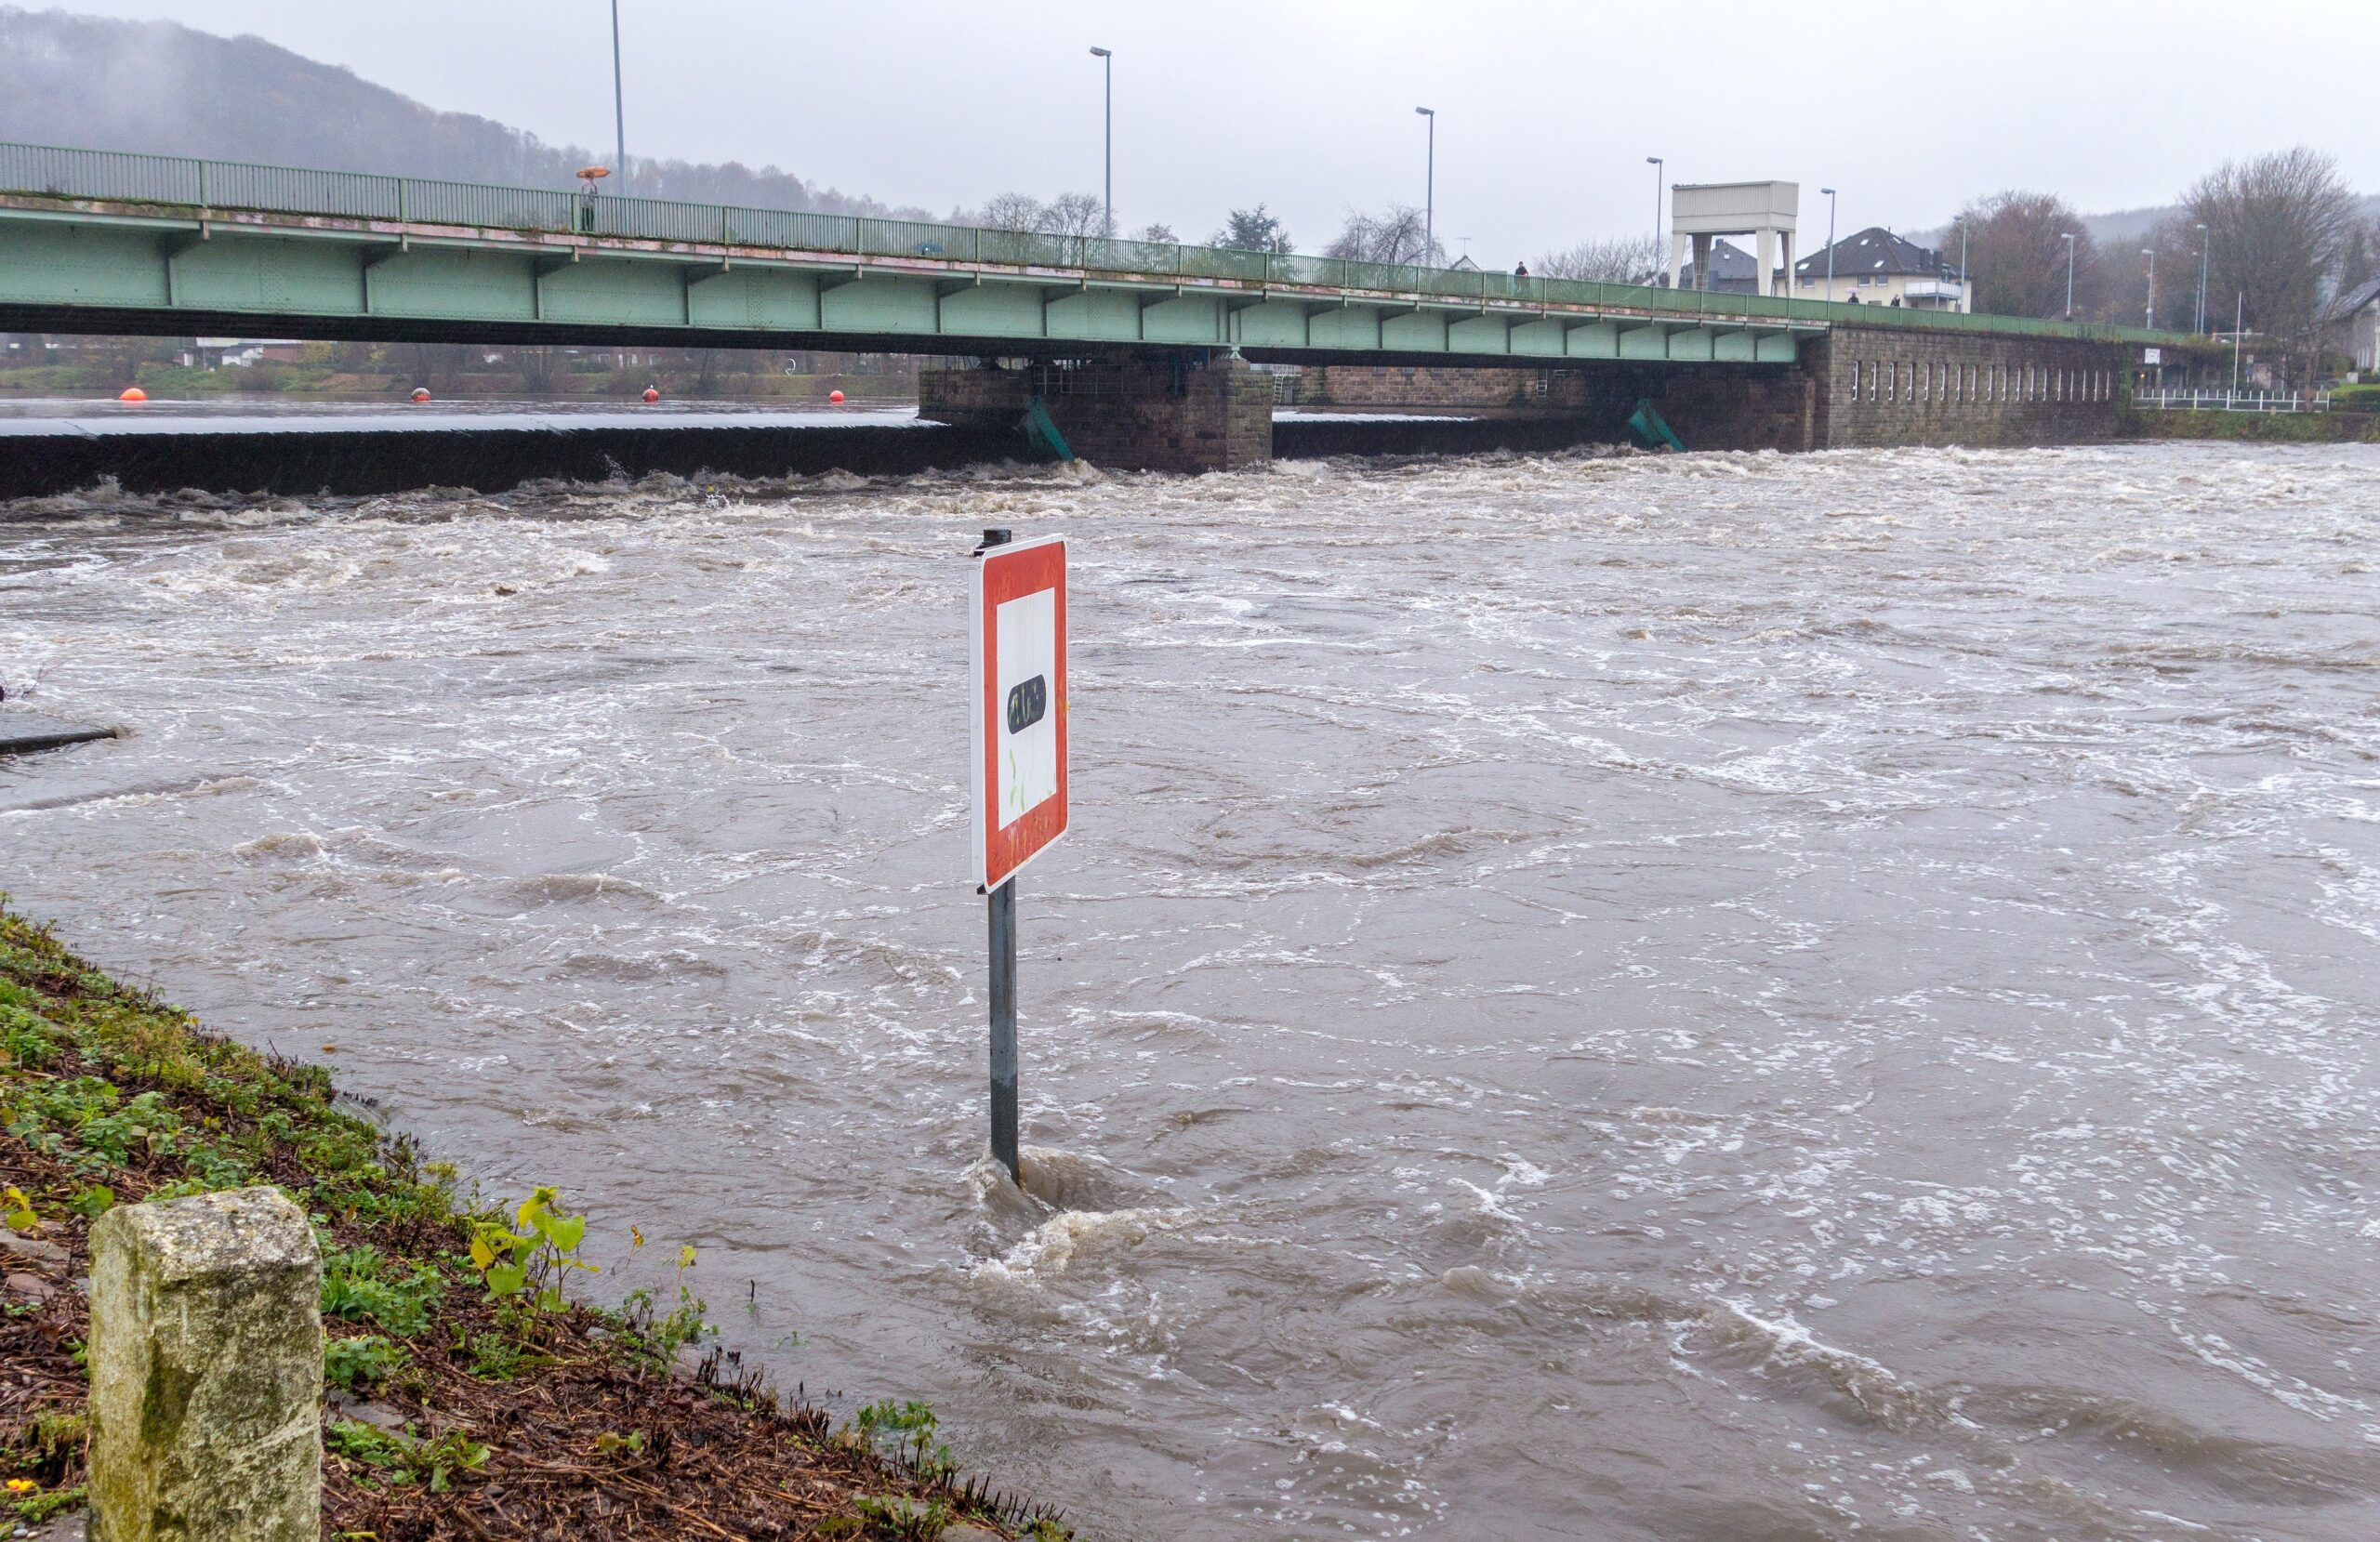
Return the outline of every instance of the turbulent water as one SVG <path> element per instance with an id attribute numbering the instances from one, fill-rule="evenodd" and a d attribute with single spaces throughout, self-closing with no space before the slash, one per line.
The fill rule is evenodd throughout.
<path id="1" fill-rule="evenodd" d="M 0 881 L 76 942 L 247 1040 L 316 1057 L 498 1194 L 549 1180 L 591 1210 L 610 1288 L 661 1284 L 679 1240 L 729 1338 L 813 1392 L 930 1398 L 960 1456 L 1110 1537 L 2371 1537 L 2380 1518 L 2380 450 L 2159 447 L 1303 464 L 1208 479 L 998 471 L 885 482 L 580 487 L 319 503 L 76 497 L 0 513 L 0 681 L 50 712 L 125 724 L 126 740 L 0 767 Z M 984 904 L 965 880 L 962 591 L 973 532 L 991 522 L 1074 540 L 1074 834 L 1022 879 L 1025 1105 L 1033 1198 L 992 1181 L 984 1150 Z"/>

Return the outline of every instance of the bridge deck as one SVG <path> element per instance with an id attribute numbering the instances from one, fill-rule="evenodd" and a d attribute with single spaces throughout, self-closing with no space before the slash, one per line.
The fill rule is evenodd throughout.
<path id="1" fill-rule="evenodd" d="M 206 332 L 387 339 L 683 344 L 1070 356 L 1145 349 L 1245 349 L 1285 359 L 1496 362 L 1609 360 L 1786 364 L 1796 357 L 1796 340 L 1840 323 L 2189 346 L 2189 336 L 2129 329 L 1259 253 L 0 144 L 0 329 L 179 335 Z"/>

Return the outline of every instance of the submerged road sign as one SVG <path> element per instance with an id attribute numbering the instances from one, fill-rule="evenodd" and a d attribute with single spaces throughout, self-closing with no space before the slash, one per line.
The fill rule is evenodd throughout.
<path id="1" fill-rule="evenodd" d="M 971 583 L 972 859 L 974 876 L 988 896 L 991 1149 L 995 1159 L 1021 1182 L 1015 987 L 1017 870 L 1065 834 L 1068 819 L 1067 771 L 1065 546 L 1061 536 L 1014 544 L 1006 529 L 986 529 Z"/>
<path id="2" fill-rule="evenodd" d="M 972 844 L 974 878 L 986 891 L 999 888 L 1034 856 L 1064 835 L 1068 819 L 1067 780 L 1065 545 L 1063 536 L 1010 544 L 1002 533 L 986 532 L 971 586 Z"/>

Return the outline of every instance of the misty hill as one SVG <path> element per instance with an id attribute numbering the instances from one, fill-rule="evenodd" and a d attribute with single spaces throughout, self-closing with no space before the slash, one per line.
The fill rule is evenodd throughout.
<path id="1" fill-rule="evenodd" d="M 2183 205 L 2176 204 L 2081 216 L 2082 225 L 2101 252 L 2115 252 L 2144 240 L 2159 224 L 2183 216 Z M 1912 233 L 1908 238 L 1938 250 L 1955 248 L 1955 226 L 1946 225 L 1931 231 Z M 2362 196 L 2358 204 L 2360 217 L 2367 220 L 2380 219 L 2380 194 Z"/>
<path id="2" fill-rule="evenodd" d="M 548 144 L 534 135 L 481 116 L 439 112 L 340 68 L 321 64 L 253 35 L 225 38 L 171 22 L 135 22 L 0 7 L 0 139 L 532 187 L 570 188 L 576 167 L 610 158 L 577 146 Z M 614 188 L 639 195 L 805 211 L 928 218 L 924 212 L 818 188 L 775 167 L 632 159 L 627 186 Z"/>

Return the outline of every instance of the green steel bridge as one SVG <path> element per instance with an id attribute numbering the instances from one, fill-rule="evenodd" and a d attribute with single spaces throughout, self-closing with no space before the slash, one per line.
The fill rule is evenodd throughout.
<path id="1" fill-rule="evenodd" d="M 1597 361 L 1792 364 L 1801 342 L 1839 326 L 2178 347 L 2204 340 L 2142 329 L 1491 273 L 1189 245 L 1091 238 L 58 148 L 0 143 L 0 330 L 70 333 L 275 335 L 307 338 L 832 349 L 973 356 L 1094 359 L 1157 350 L 1240 350 L 1258 361 L 1481 365 Z"/>

